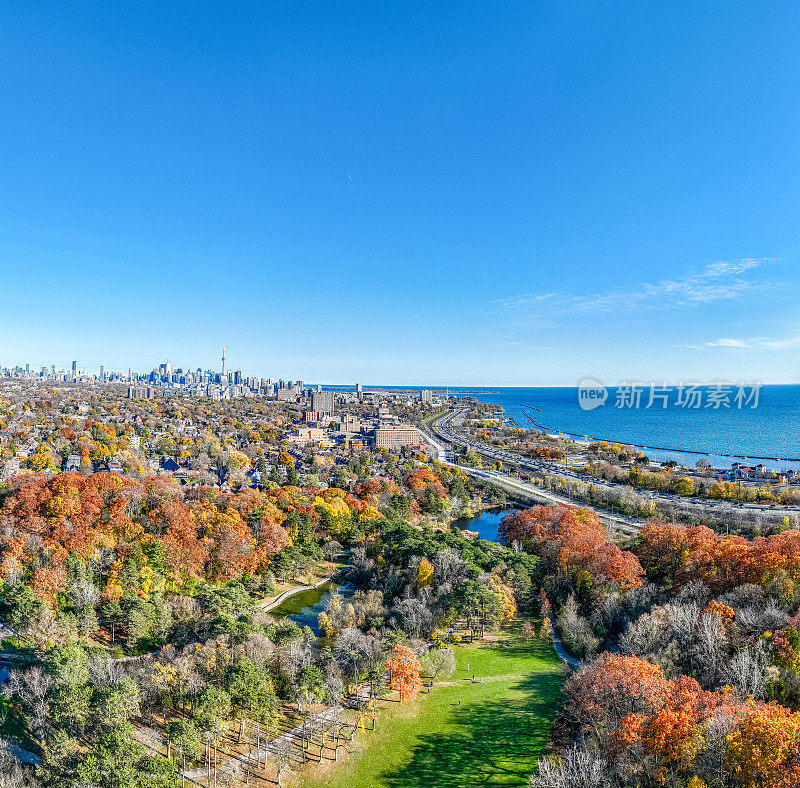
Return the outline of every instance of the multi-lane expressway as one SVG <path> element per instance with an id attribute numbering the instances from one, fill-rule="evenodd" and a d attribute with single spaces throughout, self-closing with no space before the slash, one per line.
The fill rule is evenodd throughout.
<path id="1" fill-rule="evenodd" d="M 475 441 L 455 431 L 455 427 L 462 422 L 468 411 L 464 408 L 451 411 L 431 423 L 431 429 L 443 444 L 451 446 L 462 446 L 491 459 L 508 463 L 529 471 L 541 473 L 549 473 L 570 481 L 590 483 L 599 489 L 610 493 L 619 489 L 621 485 L 589 477 L 556 463 L 533 459 Z M 703 499 L 698 500 L 669 493 L 665 493 L 636 488 L 636 494 L 666 506 L 678 504 L 695 507 L 700 515 L 706 512 L 712 512 L 716 509 L 729 506 L 757 511 L 775 510 L 786 513 L 800 513 L 800 506 L 778 506 L 773 504 L 743 503 Z M 617 517 L 626 520 L 632 525 L 642 523 L 634 518 Z M 598 512 L 606 512 L 602 508 Z"/>
<path id="2" fill-rule="evenodd" d="M 569 497 L 520 480 L 499 471 L 465 466 L 455 462 L 452 453 L 448 446 L 453 444 L 467 446 L 484 455 L 511 462 L 522 467 L 526 467 L 532 470 L 548 470 L 554 465 L 550 463 L 531 461 L 501 450 L 475 443 L 452 431 L 450 425 L 459 416 L 463 417 L 464 411 L 454 411 L 441 418 L 432 427 L 430 431 L 423 430 L 428 446 L 439 461 L 457 468 L 467 474 L 489 481 L 509 493 L 515 498 L 550 504 L 574 504 L 578 503 Z M 579 503 L 583 507 L 594 509 L 609 531 L 624 536 L 634 536 L 643 524 L 641 520 L 610 512 L 601 508 Z M 558 473 L 563 474 L 563 468 L 556 466 Z"/>

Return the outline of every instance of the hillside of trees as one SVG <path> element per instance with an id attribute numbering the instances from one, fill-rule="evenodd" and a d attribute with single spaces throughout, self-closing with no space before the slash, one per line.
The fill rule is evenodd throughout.
<path id="1" fill-rule="evenodd" d="M 800 531 L 791 529 L 754 539 L 718 534 L 708 528 L 651 521 L 627 551 L 608 543 L 594 512 L 563 507 L 538 507 L 508 516 L 502 526 L 505 541 L 542 558 L 544 578 L 540 607 L 545 621 L 554 620 L 565 646 L 585 661 L 565 685 L 563 708 L 553 735 L 563 753 L 541 761 L 532 788 L 682 786 L 689 788 L 788 788 L 800 784 Z"/>

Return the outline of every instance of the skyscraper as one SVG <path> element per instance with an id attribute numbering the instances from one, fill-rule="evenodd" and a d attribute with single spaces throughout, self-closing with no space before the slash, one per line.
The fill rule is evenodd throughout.
<path id="1" fill-rule="evenodd" d="M 73 380 L 77 380 L 77 361 L 73 361 L 72 364 L 72 378 Z"/>

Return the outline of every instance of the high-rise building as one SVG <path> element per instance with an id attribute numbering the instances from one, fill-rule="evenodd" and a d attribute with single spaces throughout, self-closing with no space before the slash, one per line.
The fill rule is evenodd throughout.
<path id="1" fill-rule="evenodd" d="M 335 408 L 335 399 L 334 392 L 329 391 L 325 392 L 321 391 L 313 392 L 312 403 L 312 410 L 322 413 L 333 413 Z"/>
<path id="2" fill-rule="evenodd" d="M 106 377 L 105 373 L 104 368 L 101 364 L 100 368 L 99 373 L 100 382 L 104 382 L 106 381 Z"/>
<path id="3" fill-rule="evenodd" d="M 358 383 L 357 385 L 356 383 L 356 393 L 359 400 L 363 399 L 363 389 L 362 384 Z"/>
<path id="4" fill-rule="evenodd" d="M 77 380 L 77 361 L 73 361 L 72 364 L 72 378 L 73 380 Z"/>
<path id="5" fill-rule="evenodd" d="M 421 390 L 420 396 L 422 403 L 432 403 L 433 399 L 433 394 L 431 390 Z"/>

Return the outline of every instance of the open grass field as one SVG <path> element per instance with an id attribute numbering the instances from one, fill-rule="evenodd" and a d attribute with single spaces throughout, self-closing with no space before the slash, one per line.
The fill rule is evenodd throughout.
<path id="1" fill-rule="evenodd" d="M 402 704 L 391 700 L 382 701 L 376 732 L 361 732 L 354 741 L 350 753 L 340 758 L 339 764 L 309 765 L 286 783 L 301 788 L 469 788 L 484 786 L 525 786 L 537 758 L 541 755 L 557 710 L 563 681 L 562 666 L 549 644 L 537 639 L 524 643 L 518 625 L 504 630 L 496 641 L 455 647 L 458 668 L 452 679 L 441 683 L 415 701 Z"/>

